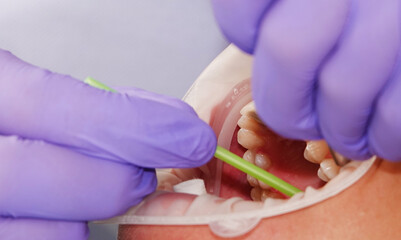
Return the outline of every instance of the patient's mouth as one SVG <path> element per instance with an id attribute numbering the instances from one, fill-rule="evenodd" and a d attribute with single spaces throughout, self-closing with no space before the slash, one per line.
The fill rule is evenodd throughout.
<path id="1" fill-rule="evenodd" d="M 300 189 L 304 190 L 309 186 L 315 188 L 319 188 L 325 184 L 329 178 L 328 174 L 332 179 L 337 172 L 338 175 L 338 168 L 334 171 L 330 161 L 328 159 L 323 161 L 324 158 L 329 156 L 328 147 L 326 153 L 324 146 L 324 142 L 318 142 L 314 141 L 307 144 L 302 141 L 296 141 L 282 138 L 276 134 L 263 124 L 256 114 L 255 106 L 252 101 L 240 110 L 241 116 L 238 121 L 238 129 L 234 133 L 233 140 L 229 149 L 242 157 L 249 162 L 267 171 Z M 222 183 L 220 193 L 220 197 L 227 198 L 239 196 L 245 199 L 251 199 L 255 201 L 263 201 L 269 198 L 287 198 L 287 197 L 264 183 L 256 179 L 249 175 L 242 174 L 232 167 L 225 164 L 223 167 Z M 315 163 L 306 160 L 304 155 L 308 158 L 315 160 Z M 246 181 L 248 185 L 244 187 L 244 184 L 236 184 L 235 182 L 242 183 Z M 317 163 L 322 163 L 320 169 Z"/>
<path id="2" fill-rule="evenodd" d="M 218 139 L 218 145 L 229 150 L 304 191 L 288 198 L 264 184 L 217 159 L 213 159 L 207 164 L 198 168 L 188 169 L 157 169 L 158 190 L 121 216 L 106 221 L 110 223 L 161 225 L 209 225 L 211 231 L 218 236 L 233 237 L 250 232 L 262 219 L 290 213 L 313 205 L 335 196 L 351 186 L 362 177 L 373 166 L 375 159 L 363 162 L 353 161 L 338 169 L 331 158 L 325 141 L 294 141 L 282 138 L 264 126 L 257 116 L 252 105 L 246 105 L 252 101 L 250 79 L 246 79 L 251 75 L 251 58 L 235 48 L 228 48 L 204 72 L 193 85 L 184 98 L 196 111 L 199 117 L 209 124 L 215 132 Z"/>
<path id="3" fill-rule="evenodd" d="M 218 137 L 218 144 L 243 158 L 249 162 L 267 171 L 303 191 L 320 189 L 337 176 L 341 170 L 335 163 L 330 154 L 329 148 L 324 140 L 312 141 L 299 141 L 286 139 L 278 135 L 264 125 L 257 115 L 254 104 L 251 99 L 249 79 L 236 84 L 233 89 L 211 112 L 209 122 Z M 213 159 L 207 165 L 193 169 L 176 169 L 158 171 L 159 190 L 176 191 L 173 185 L 196 178 L 203 179 L 207 193 L 226 199 L 239 197 L 245 200 L 252 200 L 258 202 L 264 202 L 268 199 L 289 199 L 288 197 L 260 181 L 217 159 Z"/>
<path id="4" fill-rule="evenodd" d="M 245 80 L 236 86 L 232 92 L 233 95 L 228 95 L 212 112 L 211 126 L 215 130 L 220 145 L 248 161 L 278 177 L 303 191 L 308 187 L 318 189 L 322 187 L 339 173 L 340 169 L 331 157 L 327 144 L 323 141 L 299 141 L 286 139 L 278 135 L 264 125 L 258 117 L 250 95 L 249 80 Z M 288 197 L 260 181 L 217 159 L 214 159 L 206 165 L 196 169 L 173 169 L 167 174 L 169 178 L 168 182 L 162 175 L 163 171 L 158 171 L 159 185 L 159 190 L 174 191 L 173 186 L 180 182 L 196 178 L 203 178 L 208 193 L 226 199 L 234 197 L 240 197 L 245 200 L 264 201 L 269 198 L 280 199 L 287 199 Z"/>

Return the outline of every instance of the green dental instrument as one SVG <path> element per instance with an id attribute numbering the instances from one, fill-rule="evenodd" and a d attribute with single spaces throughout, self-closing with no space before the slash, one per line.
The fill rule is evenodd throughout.
<path id="1" fill-rule="evenodd" d="M 116 94 L 117 91 L 111 88 L 110 88 L 102 83 L 90 77 L 88 77 L 83 81 L 87 84 L 93 87 L 104 90 L 112 92 L 115 92 Z"/>
<path id="2" fill-rule="evenodd" d="M 275 189 L 280 192 L 290 197 L 297 193 L 301 192 L 301 190 L 270 173 L 245 160 L 237 155 L 231 152 L 224 148 L 217 146 L 217 148 L 214 156 L 219 159 L 236 168 L 261 181 Z"/>
<path id="3" fill-rule="evenodd" d="M 229 151 L 219 146 L 217 146 L 214 156 L 219 159 L 234 167 L 243 172 L 246 173 L 255 178 L 270 186 L 280 192 L 290 197 L 297 193 L 302 192 L 301 190 L 295 187 L 281 179 L 268 172 L 261 168 L 260 168 Z M 87 77 L 84 82 L 93 87 L 113 92 L 117 92 L 92 78 Z"/>

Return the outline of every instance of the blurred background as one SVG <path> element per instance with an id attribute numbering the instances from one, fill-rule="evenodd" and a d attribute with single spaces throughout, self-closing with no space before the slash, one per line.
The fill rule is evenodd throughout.
<path id="1" fill-rule="evenodd" d="M 228 45 L 221 34 L 214 20 L 210 0 L 63 0 L 6 0 L 0 2 L 0 48 L 8 50 L 22 59 L 35 65 L 80 79 L 90 76 L 111 86 L 133 86 L 174 97 L 181 98 L 204 68 Z M 90 224 L 91 234 L 89 240 L 105 240 L 116 239 L 117 225 L 102 225 Z"/>

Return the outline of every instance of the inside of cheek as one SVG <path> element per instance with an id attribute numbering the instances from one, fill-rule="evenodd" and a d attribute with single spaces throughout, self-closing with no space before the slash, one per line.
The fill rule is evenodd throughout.
<path id="1" fill-rule="evenodd" d="M 263 136 L 266 140 L 267 144 L 261 148 L 257 149 L 258 153 L 266 154 L 271 160 L 271 165 L 268 170 L 269 172 L 278 177 L 300 189 L 305 190 L 307 186 L 311 186 L 315 188 L 321 188 L 325 183 L 316 175 L 320 165 L 311 163 L 302 157 L 305 149 L 306 143 L 302 141 L 297 141 L 284 139 L 272 132 L 269 132 Z M 235 197 L 241 197 L 244 199 L 251 200 L 250 193 L 252 188 L 248 182 L 246 174 L 225 163 L 223 163 L 220 193 L 220 197 L 226 198 Z M 231 142 L 230 151 L 242 157 L 247 149 L 243 147 L 238 143 L 237 138 L 238 126 L 234 133 Z M 286 198 L 283 194 L 282 198 Z"/>

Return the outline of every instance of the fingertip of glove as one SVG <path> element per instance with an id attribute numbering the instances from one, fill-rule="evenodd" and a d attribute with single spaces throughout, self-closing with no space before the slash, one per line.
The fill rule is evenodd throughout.
<path id="1" fill-rule="evenodd" d="M 185 161 L 181 162 L 178 167 L 197 167 L 202 165 L 206 163 L 211 160 L 215 152 L 217 144 L 216 136 L 210 126 L 205 123 L 199 119 L 199 123 L 193 126 L 192 129 L 188 129 L 186 130 L 193 133 L 189 134 L 192 135 L 190 142 L 184 143 L 182 154 L 182 156 Z"/>
<path id="2" fill-rule="evenodd" d="M 171 105 L 179 109 L 187 112 L 195 116 L 198 116 L 196 112 L 195 111 L 192 106 L 191 106 L 187 103 L 181 100 L 177 99 L 173 99 Z"/>
<path id="3" fill-rule="evenodd" d="M 370 159 L 373 155 L 365 148 L 361 149 L 355 147 L 351 147 L 347 146 L 349 147 L 343 147 L 336 151 L 346 157 L 353 160 L 362 161 Z"/>
<path id="4" fill-rule="evenodd" d="M 283 137 L 291 139 L 304 140 L 308 140 L 321 139 L 322 137 L 319 128 L 313 118 L 313 116 L 297 121 L 289 119 L 283 115 L 274 114 L 274 113 L 268 109 L 261 106 L 255 100 L 257 112 L 259 117 L 264 123 L 267 126 L 276 133 Z"/>
<path id="5" fill-rule="evenodd" d="M 370 145 L 370 151 L 372 155 L 375 155 L 380 157 L 381 158 L 391 162 L 400 162 L 401 160 L 401 153 L 398 148 L 386 147 L 385 145 L 384 147 L 379 145 L 375 142 L 371 142 Z"/>
<path id="6" fill-rule="evenodd" d="M 15 61 L 18 61 L 17 57 L 14 55 L 9 51 L 0 49 L 0 66 L 1 66 L 0 70 L 3 69 L 7 69 L 7 66 L 11 63 L 15 63 Z"/>
<path id="7" fill-rule="evenodd" d="M 198 146 L 196 150 L 195 156 L 198 156 L 193 160 L 197 162 L 198 162 L 202 165 L 208 162 L 213 157 L 216 150 L 217 144 L 217 139 L 215 134 L 211 128 L 209 126 L 205 124 L 206 126 L 203 130 L 201 136 L 200 134 L 200 138 Z"/>

